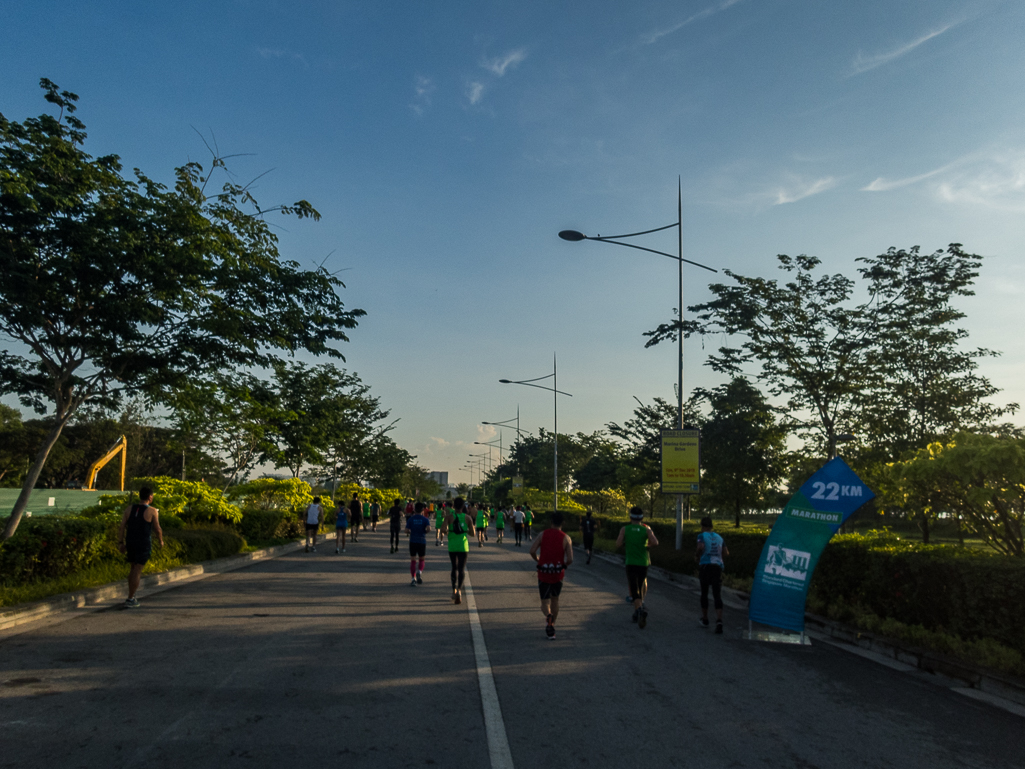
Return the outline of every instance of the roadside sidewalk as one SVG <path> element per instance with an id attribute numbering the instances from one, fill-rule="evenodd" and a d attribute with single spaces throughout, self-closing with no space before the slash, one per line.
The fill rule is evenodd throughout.
<path id="1" fill-rule="evenodd" d="M 1025 718 L 1025 683 L 1001 674 L 927 650 L 911 647 L 899 641 L 875 635 L 816 615 L 806 614 L 806 634 L 811 638 L 902 672 L 922 675 L 934 683 L 978 700 L 984 701 Z M 650 567 L 648 574 L 652 578 L 698 594 L 701 583 L 696 577 L 670 572 L 657 567 Z M 748 612 L 749 595 L 743 591 L 722 587 L 723 604 L 733 609 Z M 595 550 L 592 556 L 618 566 L 623 566 L 623 557 Z M 574 549 L 583 552 L 583 548 L 575 544 Z"/>
<path id="2" fill-rule="evenodd" d="M 115 606 L 123 602 L 127 590 L 125 580 L 50 597 L 41 601 L 0 608 L 0 639 L 20 634 L 34 628 L 40 622 L 50 625 L 88 613 Z M 247 567 L 258 561 L 274 558 L 300 548 L 302 543 L 298 541 L 255 551 L 185 566 L 168 571 L 143 576 L 137 596 L 141 598 L 215 575 Z"/>

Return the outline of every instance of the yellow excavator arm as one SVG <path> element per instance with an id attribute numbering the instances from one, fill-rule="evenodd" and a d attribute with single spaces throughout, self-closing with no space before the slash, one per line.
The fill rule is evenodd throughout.
<path id="1" fill-rule="evenodd" d="M 104 455 L 90 466 L 87 472 L 87 482 L 85 486 L 85 490 L 94 490 L 94 486 L 97 474 L 107 463 L 120 453 L 121 457 L 121 463 L 120 490 L 124 491 L 127 448 L 127 442 L 126 438 L 123 434 Z"/>

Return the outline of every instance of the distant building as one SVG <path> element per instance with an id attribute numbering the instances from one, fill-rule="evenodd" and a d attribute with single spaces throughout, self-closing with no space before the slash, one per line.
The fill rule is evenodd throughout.
<path id="1" fill-rule="evenodd" d="M 449 482 L 448 478 L 449 474 L 447 471 L 432 471 L 427 473 L 428 478 L 445 488 L 449 486 Z"/>

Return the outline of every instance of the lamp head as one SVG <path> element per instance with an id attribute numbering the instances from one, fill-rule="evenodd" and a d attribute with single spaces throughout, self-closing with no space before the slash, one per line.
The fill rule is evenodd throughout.
<path id="1" fill-rule="evenodd" d="M 499 382 L 505 384 L 512 383 L 511 380 L 504 379 L 500 379 Z"/>
<path id="2" fill-rule="evenodd" d="M 565 240 L 574 242 L 583 240 L 588 237 L 579 231 L 571 230 L 563 230 L 558 233 L 559 237 Z"/>

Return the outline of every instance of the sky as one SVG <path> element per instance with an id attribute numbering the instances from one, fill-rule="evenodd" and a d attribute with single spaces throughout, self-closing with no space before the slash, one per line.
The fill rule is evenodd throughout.
<path id="1" fill-rule="evenodd" d="M 559 432 L 589 432 L 629 418 L 637 399 L 675 398 L 676 345 L 645 349 L 643 333 L 672 318 L 677 306 L 677 265 L 663 257 L 595 242 L 567 243 L 556 236 L 563 228 L 607 236 L 675 224 L 678 183 L 683 191 L 683 257 L 723 270 L 774 278 L 777 253 L 818 255 L 824 272 L 855 274 L 856 259 L 918 244 L 928 252 L 956 241 L 985 259 L 974 297 L 963 299 L 970 345 L 1002 351 L 981 369 L 1002 391 L 996 401 L 1025 403 L 1025 344 L 1017 314 L 1025 293 L 1025 88 L 1025 5 L 1017 0 L 861 0 L 858 4 L 804 0 L 663 0 L 544 2 L 182 0 L 172 3 L 40 2 L 0 4 L 0 112 L 15 121 L 47 111 L 38 82 L 43 76 L 80 95 L 78 117 L 87 124 L 91 155 L 119 154 L 125 165 L 169 183 L 176 165 L 209 161 L 208 144 L 228 156 L 236 179 L 252 180 L 264 206 L 307 199 L 322 213 L 321 222 L 279 221 L 280 254 L 310 268 L 323 264 L 345 281 L 344 305 L 368 312 L 343 348 L 346 361 L 400 421 L 391 435 L 423 466 L 469 482 L 465 462 L 498 434 L 479 422 L 520 418 L 523 429 L 553 428 L 552 395 L 497 381 L 549 375 L 558 361 Z M 685 392 L 723 382 L 704 362 L 722 340 L 691 338 L 685 348 Z M 709 300 L 708 283 L 727 277 L 685 266 L 685 306 Z M 671 230 L 634 242 L 673 253 L 677 234 Z"/>

